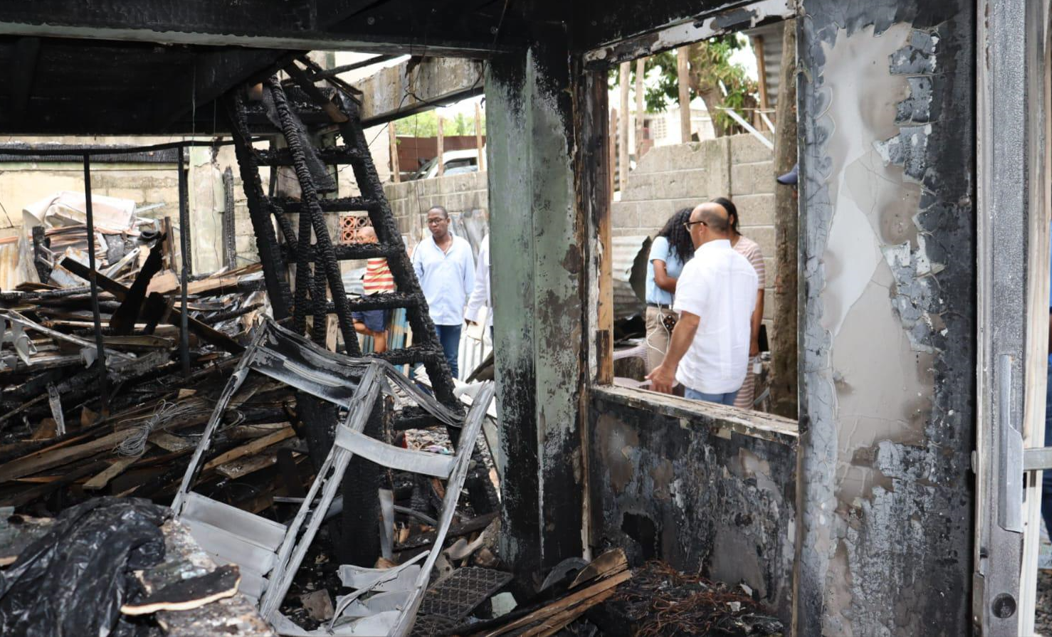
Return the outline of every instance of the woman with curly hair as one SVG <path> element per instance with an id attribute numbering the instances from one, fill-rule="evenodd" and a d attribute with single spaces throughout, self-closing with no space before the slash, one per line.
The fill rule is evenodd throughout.
<path id="1" fill-rule="evenodd" d="M 646 324 L 647 372 L 660 365 L 666 353 L 672 328 L 676 319 L 676 313 L 671 309 L 677 281 L 684 264 L 694 256 L 693 242 L 685 224 L 689 220 L 692 208 L 684 208 L 673 214 L 655 237 L 649 253 L 646 284 Z"/>
<path id="2" fill-rule="evenodd" d="M 755 380 L 754 367 L 760 360 L 759 337 L 764 308 L 765 268 L 763 255 L 759 245 L 739 232 L 739 215 L 735 204 L 727 198 L 719 197 L 710 201 L 726 209 L 731 226 L 731 247 L 749 260 L 756 272 L 758 281 L 757 299 L 751 321 L 751 335 L 749 359 L 745 380 L 735 399 L 734 406 L 743 409 L 752 409 L 755 396 Z"/>

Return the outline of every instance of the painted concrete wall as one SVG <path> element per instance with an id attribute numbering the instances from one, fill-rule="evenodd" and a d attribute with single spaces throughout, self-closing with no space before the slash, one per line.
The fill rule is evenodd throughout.
<path id="1" fill-rule="evenodd" d="M 590 425 L 592 544 L 597 549 L 609 546 L 623 547 L 633 565 L 657 557 L 688 573 L 700 573 L 733 586 L 743 582 L 788 625 L 792 611 L 792 576 L 796 514 L 796 449 L 792 423 L 783 422 L 762 437 L 744 434 L 704 416 L 680 417 L 610 399 L 598 392 L 590 405 Z"/>
<path id="2" fill-rule="evenodd" d="M 960 0 L 853 3 L 804 0 L 799 40 L 802 292 L 801 337 L 801 498 L 795 635 L 969 635 L 973 483 L 969 459 L 974 444 L 975 330 L 974 108 L 975 6 Z"/>
<path id="3" fill-rule="evenodd" d="M 396 219 L 400 232 L 411 235 L 418 240 L 422 237 L 426 224 L 426 211 L 436 205 L 443 205 L 450 213 L 460 213 L 474 211 L 488 212 L 489 205 L 488 188 L 488 176 L 486 172 L 445 176 L 432 179 L 410 181 L 398 183 L 385 183 L 384 190 Z"/>
<path id="4" fill-rule="evenodd" d="M 222 258 L 222 217 L 225 205 L 225 192 L 223 182 L 223 173 L 228 166 L 233 174 L 235 229 L 235 242 L 237 257 L 237 266 L 241 266 L 259 261 L 256 244 L 243 187 L 232 146 L 225 146 L 214 152 L 208 148 L 190 148 L 190 172 L 189 176 L 191 231 L 191 249 L 194 273 L 204 273 L 216 271 L 224 265 Z"/>
<path id="5" fill-rule="evenodd" d="M 234 171 L 235 231 L 239 266 L 258 261 L 254 237 L 232 147 L 226 146 L 215 152 L 207 148 L 190 148 L 189 202 L 191 223 L 191 249 L 194 273 L 205 273 L 217 270 L 222 264 L 221 216 L 224 208 L 222 173 L 228 165 Z M 140 208 L 160 203 L 164 206 L 141 213 L 145 218 L 171 217 L 178 247 L 179 219 L 178 177 L 175 164 L 110 164 L 98 162 L 92 164 L 92 194 L 130 199 Z M 0 229 L 21 225 L 22 207 L 62 190 L 81 192 L 84 188 L 82 163 L 0 163 Z M 34 144 L 55 143 L 105 145 L 146 145 L 172 141 L 167 138 L 90 138 L 63 137 L 59 138 L 32 138 Z M 27 141 L 23 139 L 0 138 L 0 142 Z"/>

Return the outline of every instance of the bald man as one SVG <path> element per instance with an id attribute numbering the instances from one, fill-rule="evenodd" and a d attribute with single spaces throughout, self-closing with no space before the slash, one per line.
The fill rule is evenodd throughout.
<path id="1" fill-rule="evenodd" d="M 685 387 L 684 397 L 732 406 L 746 375 L 750 350 L 751 318 L 756 302 L 757 274 L 750 262 L 731 247 L 731 223 L 726 210 L 717 203 L 704 203 L 694 209 L 686 225 L 696 249 L 694 258 L 685 265 L 677 282 L 677 291 L 673 308 L 679 315 L 667 352 L 661 364 L 647 376 L 654 391 L 670 393 L 677 381 Z"/>

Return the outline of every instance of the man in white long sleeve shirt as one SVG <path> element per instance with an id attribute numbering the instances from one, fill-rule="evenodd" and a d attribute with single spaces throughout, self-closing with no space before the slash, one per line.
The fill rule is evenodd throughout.
<path id="1" fill-rule="evenodd" d="M 449 215 L 445 208 L 436 205 L 427 212 L 427 222 L 431 235 L 417 246 L 413 254 L 412 263 L 429 307 L 430 314 L 454 378 L 458 377 L 458 351 L 464 316 L 465 301 L 474 284 L 474 259 L 470 245 L 465 239 L 456 237 L 449 232 Z"/>
<path id="2" fill-rule="evenodd" d="M 474 286 L 465 311 L 466 321 L 470 324 L 478 323 L 478 314 L 483 306 L 488 309 L 486 323 L 492 336 L 493 317 L 490 284 L 490 250 L 489 246 L 490 238 L 488 233 L 483 240 L 479 252 L 474 281 Z"/>

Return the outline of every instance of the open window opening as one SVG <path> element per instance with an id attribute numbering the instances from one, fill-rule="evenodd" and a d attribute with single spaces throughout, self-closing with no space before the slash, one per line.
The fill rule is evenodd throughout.
<path id="1" fill-rule="evenodd" d="M 748 309 L 735 308 L 734 316 L 745 314 L 747 343 L 729 336 L 713 347 L 716 315 L 702 317 L 687 358 L 707 344 L 720 360 L 727 358 L 734 371 L 720 376 L 741 376 L 741 382 L 725 379 L 723 399 L 746 418 L 749 412 L 762 412 L 797 419 L 797 249 L 795 36 L 793 23 L 775 16 L 725 31 L 695 27 L 694 38 L 675 48 L 625 59 L 623 44 L 616 63 L 608 64 L 609 142 L 608 185 L 611 192 L 609 234 L 610 275 L 598 287 L 609 286 L 613 346 L 611 373 L 598 384 L 642 392 L 639 398 L 657 400 L 653 372 L 663 365 L 683 310 L 675 301 L 690 296 L 677 288 L 681 274 L 695 255 L 694 209 L 713 201 L 729 220 L 727 236 L 733 250 L 747 261 L 756 277 Z M 674 398 L 710 394 L 699 378 L 696 355 L 685 368 L 680 360 L 671 396 L 662 395 L 684 409 L 692 405 Z"/>

